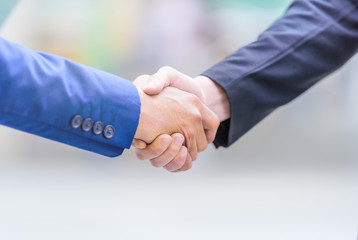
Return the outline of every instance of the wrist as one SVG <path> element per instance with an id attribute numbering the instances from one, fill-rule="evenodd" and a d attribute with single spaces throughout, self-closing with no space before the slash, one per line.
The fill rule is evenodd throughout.
<path id="1" fill-rule="evenodd" d="M 166 127 L 165 122 L 161 119 L 166 117 L 162 115 L 166 108 L 166 104 L 163 104 L 163 98 L 160 102 L 160 98 L 157 96 L 150 96 L 143 92 L 143 90 L 138 85 L 137 88 L 140 97 L 141 105 L 141 110 L 138 123 L 137 130 L 134 137 L 136 139 L 142 140 L 148 144 L 152 143 L 155 139 L 157 137 L 162 134 L 170 131 Z"/>
<path id="2" fill-rule="evenodd" d="M 148 139 L 145 139 L 146 134 L 147 136 L 148 128 L 147 123 L 146 118 L 147 120 L 146 112 L 148 101 L 149 96 L 148 96 L 144 93 L 140 87 L 137 87 L 138 93 L 140 97 L 141 105 L 141 109 L 138 123 L 137 130 L 134 137 L 136 139 L 140 139 L 146 141 L 148 144 Z"/>
<path id="3" fill-rule="evenodd" d="M 195 80 L 200 86 L 203 92 L 204 96 L 205 97 L 207 106 L 216 114 L 221 122 L 226 120 L 230 118 L 231 114 L 231 112 L 229 100 L 227 95 L 224 89 L 218 84 L 209 78 L 205 76 L 199 76 L 195 78 Z"/>

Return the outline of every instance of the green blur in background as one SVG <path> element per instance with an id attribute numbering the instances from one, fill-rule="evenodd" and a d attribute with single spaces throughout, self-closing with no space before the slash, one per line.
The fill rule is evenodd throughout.
<path id="1" fill-rule="evenodd" d="M 0 4 L 0 26 L 2 23 L 6 18 L 15 5 L 16 5 L 17 1 L 13 0 L 9 0 L 11 1 L 1 1 Z"/>

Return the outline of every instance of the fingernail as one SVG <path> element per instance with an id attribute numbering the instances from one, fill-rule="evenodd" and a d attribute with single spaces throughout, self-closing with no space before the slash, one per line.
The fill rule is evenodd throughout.
<path id="1" fill-rule="evenodd" d="M 183 137 L 177 137 L 174 143 L 175 145 L 179 147 L 183 145 L 184 141 Z"/>
<path id="2" fill-rule="evenodd" d="M 134 141 L 133 140 L 132 146 L 137 149 L 144 149 L 147 147 L 145 145 L 140 142 Z"/>
<path id="3" fill-rule="evenodd" d="M 140 144 L 134 143 L 133 142 L 133 147 L 137 149 L 145 149 L 146 146 Z"/>

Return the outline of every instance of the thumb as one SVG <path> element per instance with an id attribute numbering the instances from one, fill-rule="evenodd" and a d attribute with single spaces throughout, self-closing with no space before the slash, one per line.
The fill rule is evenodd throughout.
<path id="1" fill-rule="evenodd" d="M 174 70 L 172 68 L 168 67 L 163 67 L 156 73 L 148 78 L 147 82 L 143 87 L 142 89 L 146 94 L 151 95 L 156 95 L 163 91 L 166 87 L 170 86 L 172 81 L 173 77 Z"/>
<path id="2" fill-rule="evenodd" d="M 132 145 L 134 148 L 143 150 L 144 149 L 148 146 L 147 145 L 144 141 L 138 139 L 134 139 Z"/>
<path id="3" fill-rule="evenodd" d="M 149 95 L 156 95 L 161 93 L 165 88 L 170 86 L 195 95 L 202 101 L 206 103 L 205 99 L 204 94 L 200 86 L 195 80 L 188 76 L 170 67 L 162 67 L 157 73 L 149 77 L 146 82 L 142 88 L 143 92 Z"/>

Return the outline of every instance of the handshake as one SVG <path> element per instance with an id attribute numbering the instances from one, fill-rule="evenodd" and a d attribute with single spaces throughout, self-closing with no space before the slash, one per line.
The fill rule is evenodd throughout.
<path id="1" fill-rule="evenodd" d="M 176 172 L 189 170 L 192 166 L 192 162 L 196 160 L 198 153 L 203 151 L 207 148 L 208 144 L 214 141 L 220 122 L 230 118 L 230 106 L 226 93 L 220 86 L 210 79 L 204 76 L 200 76 L 194 79 L 169 67 L 163 67 L 155 74 L 151 76 L 145 75 L 138 77 L 134 82 L 139 92 L 141 103 L 141 112 L 137 131 L 132 145 L 135 147 L 137 158 L 141 160 L 149 160 L 154 167 L 162 167 L 171 172 Z"/>

